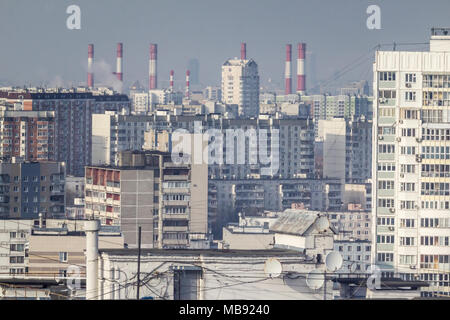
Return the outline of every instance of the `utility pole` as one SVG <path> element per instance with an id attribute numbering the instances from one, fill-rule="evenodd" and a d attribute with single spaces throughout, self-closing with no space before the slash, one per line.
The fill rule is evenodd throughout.
<path id="1" fill-rule="evenodd" d="M 141 248 L 141 226 L 139 226 L 138 229 L 138 254 L 137 273 L 137 294 L 136 299 L 139 300 L 140 298 L 140 266 Z"/>

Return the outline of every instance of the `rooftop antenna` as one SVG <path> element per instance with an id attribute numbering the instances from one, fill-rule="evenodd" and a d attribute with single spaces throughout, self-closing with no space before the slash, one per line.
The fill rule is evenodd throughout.
<path id="1" fill-rule="evenodd" d="M 335 251 L 331 251 L 326 257 L 326 258 L 325 262 L 327 270 L 331 272 L 334 272 L 342 267 L 343 261 L 341 254 Z"/>
<path id="2" fill-rule="evenodd" d="M 325 279 L 324 275 L 321 270 L 315 269 L 308 273 L 306 280 L 306 282 L 309 288 L 313 289 L 311 290 L 316 290 L 320 289 L 323 286 Z"/>
<path id="3" fill-rule="evenodd" d="M 282 266 L 280 262 L 276 259 L 274 258 L 270 258 L 266 260 L 264 267 L 264 272 L 267 277 L 271 278 L 275 278 L 280 276 L 282 272 Z"/>

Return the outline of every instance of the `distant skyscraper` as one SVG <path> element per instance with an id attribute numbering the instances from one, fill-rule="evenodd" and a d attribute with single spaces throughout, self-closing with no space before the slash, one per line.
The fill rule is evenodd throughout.
<path id="1" fill-rule="evenodd" d="M 198 85 L 199 83 L 199 68 L 200 68 L 198 59 L 194 58 L 192 59 L 190 59 L 188 63 L 187 69 L 190 70 L 190 84 L 193 85 Z"/>
<path id="2" fill-rule="evenodd" d="M 316 53 L 307 51 L 306 54 L 306 58 L 307 62 L 305 67 L 306 69 L 306 73 L 308 77 L 308 80 L 306 84 L 306 89 L 308 92 L 308 94 L 317 94 L 318 92 L 317 87 L 316 89 L 317 82 L 317 78 L 316 73 L 317 75 L 316 62 Z M 314 89 L 315 88 L 315 90 L 311 90 Z"/>

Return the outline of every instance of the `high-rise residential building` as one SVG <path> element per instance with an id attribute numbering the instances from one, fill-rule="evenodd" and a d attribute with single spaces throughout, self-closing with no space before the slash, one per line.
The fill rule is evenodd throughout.
<path id="1" fill-rule="evenodd" d="M 207 86 L 209 87 L 206 87 L 203 93 L 204 99 L 214 101 L 220 101 L 222 97 L 222 93 L 221 88 L 217 87 Z"/>
<path id="2" fill-rule="evenodd" d="M 233 104 L 238 105 L 238 110 L 239 116 L 247 118 L 252 117 L 256 117 L 259 113 L 259 82 L 258 67 L 255 61 L 251 59 L 247 60 L 229 59 L 222 66 L 222 84 L 221 88 L 222 92 L 222 102 L 226 104 Z"/>
<path id="3" fill-rule="evenodd" d="M 328 120 L 319 120 L 319 129 L 316 144 L 316 163 L 319 176 L 325 178 L 340 178 L 342 183 L 365 183 L 367 179 L 371 178 L 372 158 L 372 120 L 368 120 L 363 116 L 357 118 L 353 116 L 351 119 L 335 118 Z"/>
<path id="4" fill-rule="evenodd" d="M 0 146 L 0 157 L 4 159 L 10 159 L 14 157 L 18 157 L 26 160 L 35 161 L 40 161 L 55 160 L 57 157 L 55 153 L 56 149 L 56 144 L 54 132 L 56 126 L 55 119 L 55 111 L 32 111 L 10 110 L 0 111 L 0 138 L 2 142 Z"/>
<path id="5" fill-rule="evenodd" d="M 17 161 L 0 162 L 0 218 L 36 218 L 40 213 L 49 218 L 61 218 L 65 217 L 65 192 L 64 188 L 65 180 L 65 164 L 57 162 L 29 162 Z"/>
<path id="6" fill-rule="evenodd" d="M 104 114 L 92 114 L 92 122 L 96 124 L 92 127 L 92 165 L 118 165 L 119 160 L 118 155 L 119 151 L 134 150 L 141 150 L 144 144 L 144 134 L 148 129 L 152 117 L 143 115 L 125 115 L 112 112 L 107 112 Z"/>
<path id="7" fill-rule="evenodd" d="M 130 95 L 130 96 L 132 100 L 132 104 L 131 109 L 134 114 L 146 114 L 151 111 L 151 106 L 149 100 L 149 96 L 148 92 L 135 92 L 131 94 Z"/>
<path id="8" fill-rule="evenodd" d="M 374 86 L 373 183 L 374 248 L 373 252 L 376 263 L 385 272 L 399 273 L 404 277 L 417 277 L 430 282 L 431 286 L 422 289 L 422 296 L 449 295 L 450 247 L 449 239 L 450 215 L 450 58 L 450 29 L 440 28 L 433 28 L 430 43 L 430 50 L 425 52 L 405 51 L 377 51 L 374 66 Z"/>
<path id="9" fill-rule="evenodd" d="M 372 116 L 372 98 L 365 96 L 360 96 L 347 94 L 341 95 L 327 95 L 322 94 L 318 95 L 302 96 L 300 100 L 310 105 L 310 111 L 315 123 L 315 136 L 318 137 L 318 120 L 329 120 L 336 117 L 350 119 L 354 116 L 357 117 L 363 116 L 370 120 Z"/>
<path id="10" fill-rule="evenodd" d="M 86 173 L 85 198 L 86 206 L 85 213 L 87 217 L 99 218 L 103 224 L 120 226 L 123 234 L 125 243 L 130 247 L 137 247 L 138 241 L 138 227 L 142 227 L 142 246 L 150 248 L 184 248 L 191 247 L 199 240 L 204 240 L 207 236 L 208 231 L 207 220 L 208 202 L 207 164 L 179 164 L 172 162 L 171 153 L 152 151 L 127 151 L 120 153 L 118 166 L 86 166 Z"/>
<path id="11" fill-rule="evenodd" d="M 67 173 L 76 176 L 84 176 L 84 166 L 92 161 L 91 160 L 92 114 L 108 111 L 116 111 L 129 110 L 129 100 L 126 95 L 110 94 L 94 94 L 90 92 L 79 92 L 75 90 L 48 90 L 39 89 L 35 90 L 18 90 L 0 91 L 0 98 L 4 98 L 6 102 L 20 104 L 22 110 L 40 112 L 41 114 L 32 115 L 25 113 L 26 117 L 34 118 L 43 116 L 41 112 L 54 112 L 54 124 L 36 124 L 37 130 L 37 140 L 28 148 L 37 148 L 37 152 L 49 152 L 49 160 L 65 162 Z M 24 160 L 36 160 L 29 150 L 24 149 Z M 48 146 L 38 140 L 43 140 L 50 136 Z M 20 117 L 22 111 L 15 111 L 14 118 Z M 20 136 L 24 137 L 25 132 L 20 132 Z M 13 128 L 17 130 L 26 130 L 21 128 Z M 47 133 L 39 129 L 48 130 Z M 36 129 L 31 126 L 31 131 Z M 12 116 L 7 120 L 11 121 Z M 39 147 L 39 143 L 44 144 Z"/>

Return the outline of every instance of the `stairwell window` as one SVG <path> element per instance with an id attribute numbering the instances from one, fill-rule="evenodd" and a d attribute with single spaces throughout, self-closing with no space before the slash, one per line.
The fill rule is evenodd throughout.
<path id="1" fill-rule="evenodd" d="M 412 102 L 416 101 L 416 92 L 412 91 L 408 91 L 406 92 L 405 93 L 405 101 Z"/>

